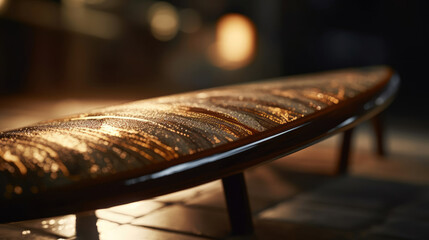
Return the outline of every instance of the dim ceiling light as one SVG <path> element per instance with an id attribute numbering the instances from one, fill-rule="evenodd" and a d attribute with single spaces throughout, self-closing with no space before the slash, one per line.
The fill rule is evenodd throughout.
<path id="1" fill-rule="evenodd" d="M 4 10 L 5 10 L 7 6 L 8 0 L 0 0 L 0 13 Z"/>
<path id="2" fill-rule="evenodd" d="M 150 7 L 148 17 L 149 15 L 149 21 L 152 33 L 155 38 L 162 41 L 167 41 L 173 39 L 176 35 L 178 31 L 179 25 L 179 21 L 178 14 L 174 6 L 168 3 L 164 2 L 157 2 Z"/>

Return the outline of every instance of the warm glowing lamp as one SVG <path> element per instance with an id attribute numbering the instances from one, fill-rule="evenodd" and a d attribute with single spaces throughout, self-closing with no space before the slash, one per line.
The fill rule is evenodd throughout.
<path id="1" fill-rule="evenodd" d="M 255 50 L 255 43 L 256 39 L 255 28 L 252 22 L 246 17 L 240 14 L 229 14 L 222 17 L 218 22 L 216 28 L 216 41 L 214 46 L 214 53 L 212 53 L 214 62 L 217 66 L 227 69 L 236 69 L 247 65 L 253 58 Z"/>

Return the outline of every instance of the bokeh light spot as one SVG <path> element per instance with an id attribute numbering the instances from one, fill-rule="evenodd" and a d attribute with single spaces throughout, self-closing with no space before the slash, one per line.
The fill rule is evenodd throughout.
<path id="1" fill-rule="evenodd" d="M 229 14 L 222 17 L 218 22 L 216 28 L 216 41 L 211 50 L 211 57 L 215 65 L 227 69 L 236 69 L 247 65 L 253 58 L 255 50 L 256 35 L 253 23 L 246 17 L 240 14 Z"/>
<path id="2" fill-rule="evenodd" d="M 174 6 L 168 3 L 164 2 L 157 2 L 152 5 L 149 9 L 149 21 L 152 33 L 155 38 L 162 41 L 168 41 L 174 38 L 178 32 L 179 24 L 179 19 L 177 11 Z"/>

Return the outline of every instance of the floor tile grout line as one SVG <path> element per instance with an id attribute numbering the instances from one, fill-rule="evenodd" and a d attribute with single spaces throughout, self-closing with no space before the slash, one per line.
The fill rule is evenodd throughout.
<path id="1" fill-rule="evenodd" d="M 142 215 L 135 216 L 125 213 L 113 210 L 107 209 L 107 210 L 116 214 L 120 214 L 126 216 L 133 217 L 133 220 L 146 216 L 164 208 L 168 206 L 172 205 L 174 204 L 164 203 L 163 202 L 163 206 L 160 207 L 152 210 Z M 99 218 L 101 219 L 110 221 L 115 223 L 119 223 L 108 219 L 103 218 Z"/>
<path id="2" fill-rule="evenodd" d="M 286 201 L 290 201 L 292 199 L 296 197 L 294 196 L 290 196 L 286 198 L 273 203 L 269 204 L 265 207 L 259 210 L 252 213 L 252 215 L 256 218 L 260 217 L 259 216 L 262 212 L 274 207 L 279 206 L 277 205 L 281 204 Z"/>

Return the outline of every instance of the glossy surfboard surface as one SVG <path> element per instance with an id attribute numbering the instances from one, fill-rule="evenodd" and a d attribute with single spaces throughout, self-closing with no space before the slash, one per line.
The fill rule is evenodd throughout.
<path id="1" fill-rule="evenodd" d="M 233 174 L 255 165 L 298 150 L 335 133 L 350 127 L 382 111 L 392 100 L 397 90 L 399 82 L 390 68 L 381 66 L 358 69 L 351 69 L 283 78 L 255 83 L 211 89 L 139 101 L 36 124 L 31 126 L 0 133 L 0 210 L 7 212 L 0 219 L 6 221 L 62 214 L 113 205 L 155 196 L 182 189 Z"/>

